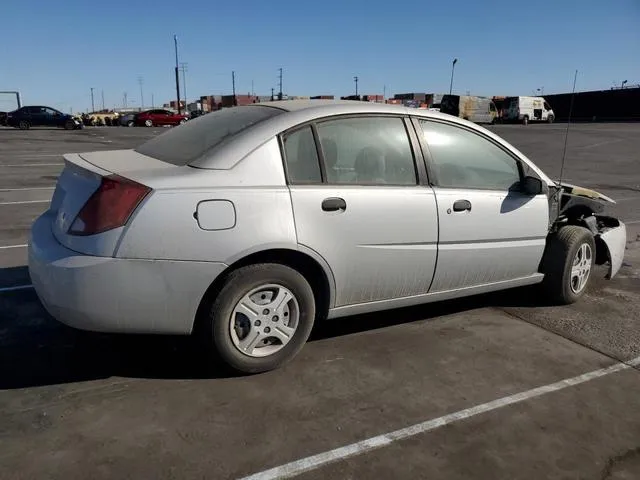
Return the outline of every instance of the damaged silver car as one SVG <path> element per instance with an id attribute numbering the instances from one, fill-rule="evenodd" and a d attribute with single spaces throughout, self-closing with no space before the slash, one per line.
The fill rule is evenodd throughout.
<path id="1" fill-rule="evenodd" d="M 65 155 L 65 165 L 48 211 L 33 224 L 29 248 L 29 265 L 32 281 L 43 304 L 56 319 L 75 327 L 95 331 L 198 335 L 225 362 L 239 371 L 258 372 L 276 368 L 297 355 L 317 321 L 541 283 L 548 296 L 558 303 L 572 303 L 585 293 L 595 265 L 609 263 L 608 278 L 613 277 L 621 267 L 626 238 L 625 225 L 602 213 L 610 199 L 593 191 L 552 181 L 522 153 L 491 132 L 472 123 L 441 113 L 381 104 L 319 101 L 274 102 L 226 109 L 199 117 L 146 142 L 135 150 L 106 151 Z"/>

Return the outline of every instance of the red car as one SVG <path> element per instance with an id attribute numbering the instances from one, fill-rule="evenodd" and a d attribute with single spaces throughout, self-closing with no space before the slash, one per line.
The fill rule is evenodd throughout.
<path id="1" fill-rule="evenodd" d="M 153 110 L 150 110 L 137 114 L 135 121 L 137 125 L 150 127 L 155 126 L 161 126 L 170 125 L 175 126 L 186 122 L 189 117 L 188 115 L 174 113 L 168 110 L 160 109 Z"/>

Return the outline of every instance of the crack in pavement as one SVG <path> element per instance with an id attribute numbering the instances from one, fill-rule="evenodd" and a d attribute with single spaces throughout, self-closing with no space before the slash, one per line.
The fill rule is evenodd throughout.
<path id="1" fill-rule="evenodd" d="M 640 457 L 640 447 L 636 447 L 628 450 L 623 453 L 618 455 L 612 456 L 608 459 L 604 468 L 601 475 L 601 480 L 606 480 L 610 478 L 613 472 L 613 467 L 621 463 L 632 459 L 635 457 Z"/>

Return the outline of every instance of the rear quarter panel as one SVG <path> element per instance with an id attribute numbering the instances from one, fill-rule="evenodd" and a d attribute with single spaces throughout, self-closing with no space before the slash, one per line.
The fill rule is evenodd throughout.
<path id="1" fill-rule="evenodd" d="M 187 167 L 180 170 L 184 173 L 176 175 L 157 172 L 149 178 L 140 172 L 133 173 L 130 177 L 155 189 L 154 193 L 130 222 L 115 255 L 124 258 L 212 261 L 230 264 L 252 253 L 272 248 L 298 249 L 290 193 L 285 181 L 280 151 L 275 138 L 258 148 L 229 170 L 204 170 Z M 199 203 L 211 200 L 223 200 L 232 203 L 236 218 L 234 227 L 220 230 L 203 230 L 194 215 Z"/>

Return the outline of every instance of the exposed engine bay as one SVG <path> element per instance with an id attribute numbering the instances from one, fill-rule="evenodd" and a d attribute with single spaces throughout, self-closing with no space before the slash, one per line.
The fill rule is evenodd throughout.
<path id="1" fill-rule="evenodd" d="M 563 183 L 549 188 L 550 223 L 550 234 L 564 225 L 577 225 L 582 226 L 590 230 L 594 236 L 596 244 L 596 264 L 602 264 L 609 263 L 608 280 L 616 275 L 622 265 L 626 243 L 626 225 L 614 217 L 602 215 L 607 205 L 616 203 L 613 199 L 593 190 L 569 184 Z"/>

